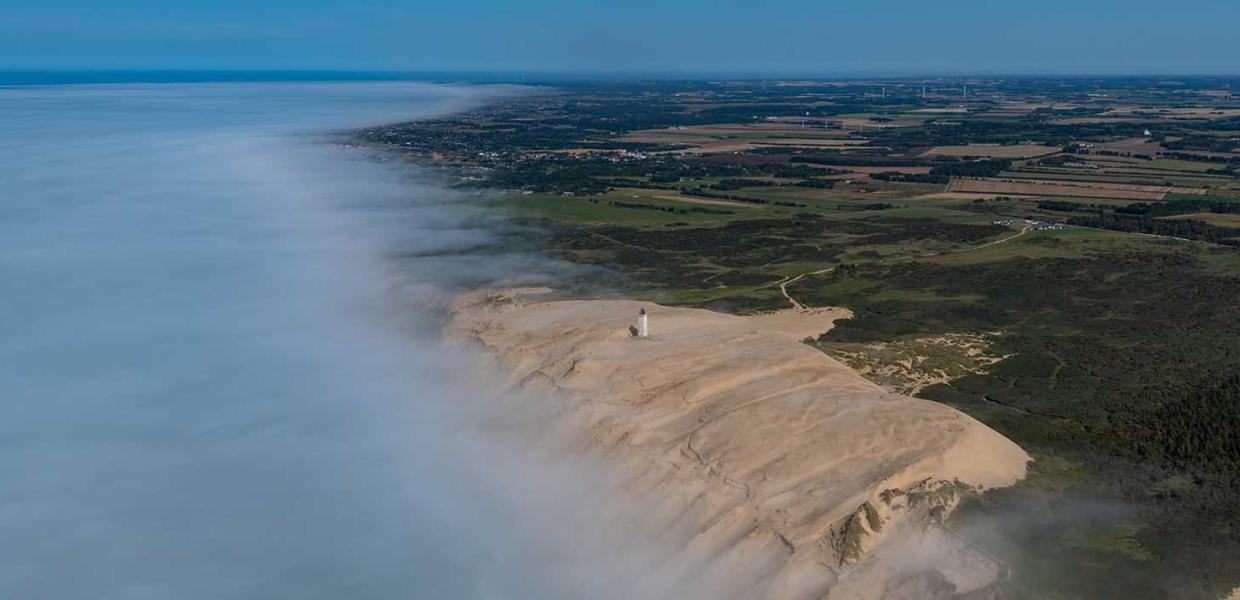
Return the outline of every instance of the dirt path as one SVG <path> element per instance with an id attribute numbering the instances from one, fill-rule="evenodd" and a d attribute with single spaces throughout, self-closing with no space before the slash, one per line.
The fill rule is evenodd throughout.
<path id="1" fill-rule="evenodd" d="M 787 286 L 801 279 L 806 276 L 823 274 L 834 271 L 835 267 L 832 267 L 810 272 L 802 273 L 793 277 L 787 278 L 778 284 L 781 292 L 789 301 L 794 309 L 799 310 L 805 310 L 806 307 L 791 296 L 787 290 Z"/>
<path id="2" fill-rule="evenodd" d="M 963 249 L 953 252 L 956 253 L 979 250 L 1006 242 L 1007 242 L 1022 236 L 1033 230 L 1032 225 L 1027 224 L 1021 231 L 1011 236 L 997 240 L 975 247 Z"/>

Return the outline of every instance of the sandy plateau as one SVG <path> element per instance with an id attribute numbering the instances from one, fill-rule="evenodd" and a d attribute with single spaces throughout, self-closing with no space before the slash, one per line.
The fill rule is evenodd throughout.
<path id="1" fill-rule="evenodd" d="M 885 391 L 840 362 L 800 342 L 821 334 L 850 313 L 842 308 L 789 311 L 746 317 L 632 301 L 540 301 L 532 289 L 472 293 L 455 302 L 451 338 L 480 345 L 514 388 L 556 391 L 557 409 L 547 431 L 562 432 L 585 451 L 601 454 L 622 473 L 624 493 L 636 494 L 656 508 L 646 515 L 664 544 L 670 541 L 678 548 L 666 568 L 727 581 L 726 593 L 712 592 L 711 597 L 810 599 L 990 597 L 1005 566 L 940 524 L 965 493 L 1013 484 L 1024 476 L 1029 457 L 1021 448 L 981 423 L 947 406 Z M 640 308 L 650 313 L 650 337 L 633 337 L 630 329 Z"/>

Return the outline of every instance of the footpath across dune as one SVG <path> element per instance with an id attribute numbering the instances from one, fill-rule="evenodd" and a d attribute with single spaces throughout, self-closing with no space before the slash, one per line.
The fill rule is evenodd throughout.
<path id="1" fill-rule="evenodd" d="M 540 302 L 531 290 L 477 292 L 457 300 L 450 332 L 452 338 L 479 344 L 517 388 L 553 388 L 561 405 L 547 431 L 566 432 L 573 442 L 608 456 L 626 475 L 625 492 L 657 500 L 649 519 L 683 547 L 676 570 L 716 578 L 725 572 L 737 597 L 792 598 L 941 598 L 987 595 L 1004 566 L 940 525 L 964 494 L 1013 484 L 1024 476 L 1029 456 L 1015 444 L 970 417 L 944 405 L 887 392 L 835 360 L 800 342 L 825 332 L 849 313 L 842 309 L 793 310 L 753 316 L 739 316 L 625 300 Z M 650 314 L 650 337 L 635 337 L 630 329 L 641 309 Z"/>

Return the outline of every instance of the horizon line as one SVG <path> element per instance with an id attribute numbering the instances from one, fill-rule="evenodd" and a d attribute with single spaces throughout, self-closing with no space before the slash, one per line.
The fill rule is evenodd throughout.
<path id="1" fill-rule="evenodd" d="M 164 83 L 291 81 L 456 81 L 474 83 L 515 83 L 655 81 L 767 81 L 804 79 L 813 80 L 849 80 L 882 79 L 886 80 L 975 79 L 1160 79 L 1166 78 L 1203 79 L 1240 79 L 1240 73 L 1142 72 L 1115 72 L 943 71 L 906 72 L 874 70 L 838 71 L 834 72 L 794 70 L 783 71 L 635 70 L 461 69 L 210 68 L 209 68 L 0 68 L 0 85 L 24 85 L 78 83 Z"/>

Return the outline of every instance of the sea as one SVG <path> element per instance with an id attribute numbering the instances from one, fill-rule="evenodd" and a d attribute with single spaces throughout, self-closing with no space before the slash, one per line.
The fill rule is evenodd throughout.
<path id="1" fill-rule="evenodd" d="M 550 267 L 533 258 L 494 250 L 505 216 L 441 185 L 438 176 L 378 151 L 345 144 L 349 130 L 473 110 L 523 90 L 505 86 L 384 80 L 362 74 L 11 73 L 0 75 L 0 598 L 61 600 L 517 598 L 584 597 L 542 553 L 539 528 L 518 526 L 527 514 L 477 475 L 478 450 L 441 415 L 444 406 L 472 401 L 470 360 L 444 347 L 436 333 L 443 315 L 425 306 L 437 295 Z"/>

